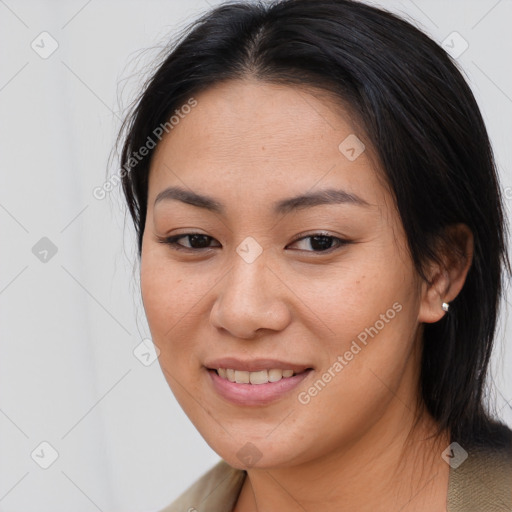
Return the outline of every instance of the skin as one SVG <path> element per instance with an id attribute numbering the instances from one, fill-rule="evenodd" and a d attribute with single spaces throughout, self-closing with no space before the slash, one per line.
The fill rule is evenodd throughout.
<path id="1" fill-rule="evenodd" d="M 445 255 L 446 268 L 429 267 L 430 285 L 420 278 L 413 267 L 402 226 L 391 195 L 378 175 L 370 143 L 334 100 L 314 90 L 247 80 L 228 81 L 196 95 L 197 106 L 159 143 L 150 168 L 147 215 L 141 257 L 141 286 L 144 306 L 162 370 L 179 403 L 208 444 L 230 465 L 249 471 L 236 506 L 235 512 L 317 510 L 358 510 L 445 511 L 449 467 L 439 456 L 450 442 L 447 433 L 428 441 L 436 426 L 432 418 L 417 407 L 422 324 L 443 318 L 442 301 L 450 302 L 461 290 L 472 259 L 473 238 L 465 225 L 455 226 L 466 261 Z M 246 407 L 227 402 L 213 390 L 204 361 L 228 355 L 244 359 L 265 357 L 305 364 L 314 369 L 298 388 L 271 405 Z M 309 389 L 350 347 L 353 340 L 397 302 L 402 308 L 326 386 L 305 405 L 298 401 L 298 393 Z M 344 203 L 308 207 L 275 217 L 271 206 L 278 200 L 326 188 L 344 189 L 364 199 L 369 206 Z M 154 202 L 158 192 L 175 185 L 213 197 L 225 207 L 223 215 L 176 200 Z M 180 251 L 158 240 L 192 232 L 211 236 L 210 247 L 192 252 Z M 305 236 L 320 232 L 352 242 L 322 253 Z M 352 162 L 337 147 L 349 134 L 356 134 L 367 149 Z M 247 236 L 253 237 L 263 249 L 256 261 L 248 264 L 235 250 Z M 248 468 L 236 455 L 248 441 L 255 445 L 262 457 Z M 181 238 L 178 243 L 190 247 L 191 239 Z M 416 417 L 420 418 L 415 429 L 411 430 Z"/>

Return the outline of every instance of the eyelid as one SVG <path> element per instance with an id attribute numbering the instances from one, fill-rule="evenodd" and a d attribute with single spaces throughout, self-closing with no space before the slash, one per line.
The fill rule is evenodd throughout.
<path id="1" fill-rule="evenodd" d="M 323 236 L 333 238 L 340 238 L 326 231 L 308 231 L 310 232 L 305 232 L 299 233 L 296 237 L 291 243 L 294 243 L 305 238 L 307 238 L 317 236 Z"/>

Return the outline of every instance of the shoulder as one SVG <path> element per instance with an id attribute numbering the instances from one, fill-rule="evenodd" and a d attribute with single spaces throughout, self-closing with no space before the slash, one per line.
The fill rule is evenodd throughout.
<path id="1" fill-rule="evenodd" d="M 448 512 L 463 512 L 477 510 L 484 510 L 488 512 L 512 512 L 512 430 L 500 427 L 493 436 L 465 447 L 457 444 L 454 451 L 459 451 L 459 460 L 451 463 L 448 499 Z"/>
<path id="2" fill-rule="evenodd" d="M 209 511 L 230 512 L 234 506 L 237 499 L 246 475 L 245 471 L 236 469 L 227 464 L 223 459 L 204 474 L 170 505 L 157 512 L 204 512 Z"/>

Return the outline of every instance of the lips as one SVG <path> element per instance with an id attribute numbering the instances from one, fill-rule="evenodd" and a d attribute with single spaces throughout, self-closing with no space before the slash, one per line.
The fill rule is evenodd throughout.
<path id="1" fill-rule="evenodd" d="M 312 370 L 312 367 L 287 361 L 271 359 L 262 359 L 242 360 L 234 358 L 225 358 L 209 361 L 205 364 L 215 391 L 225 399 L 239 406 L 260 406 L 269 404 L 285 396 L 308 376 Z"/>

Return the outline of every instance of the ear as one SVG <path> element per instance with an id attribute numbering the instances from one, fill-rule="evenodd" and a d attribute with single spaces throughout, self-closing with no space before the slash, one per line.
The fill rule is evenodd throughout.
<path id="1" fill-rule="evenodd" d="M 418 318 L 419 322 L 435 323 L 446 314 L 442 307 L 443 302 L 449 303 L 458 295 L 464 284 L 473 259 L 474 239 L 472 232 L 467 225 L 459 223 L 446 227 L 449 243 L 441 243 L 439 249 L 442 264 L 432 263 L 428 272 L 428 281 L 422 281 L 421 290 L 421 300 Z"/>

